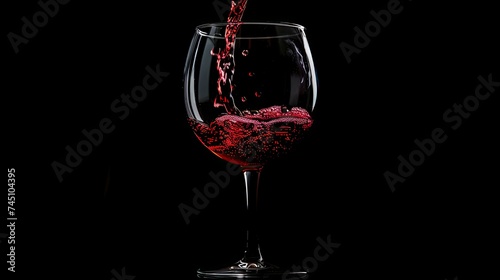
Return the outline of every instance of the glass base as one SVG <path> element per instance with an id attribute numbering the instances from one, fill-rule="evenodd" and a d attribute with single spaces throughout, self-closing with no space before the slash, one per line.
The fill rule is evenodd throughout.
<path id="1" fill-rule="evenodd" d="M 207 279 L 277 279 L 283 280 L 308 279 L 308 274 L 304 271 L 295 271 L 285 270 L 271 264 L 257 263 L 247 263 L 240 261 L 233 265 L 221 268 L 220 269 L 208 270 L 198 269 L 197 274 L 198 278 Z"/>

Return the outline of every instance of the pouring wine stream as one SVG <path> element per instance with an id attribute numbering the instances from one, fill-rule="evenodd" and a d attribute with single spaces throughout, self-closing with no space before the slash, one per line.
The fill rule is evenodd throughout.
<path id="1" fill-rule="evenodd" d="M 214 106 L 217 107 L 224 106 L 228 114 L 236 114 L 241 115 L 241 111 L 236 106 L 232 94 L 233 87 L 232 80 L 235 71 L 234 50 L 236 35 L 239 29 L 239 23 L 241 20 L 246 7 L 247 0 L 240 0 L 236 5 L 236 1 L 232 1 L 231 9 L 228 16 L 227 22 L 232 24 L 226 26 L 225 34 L 226 46 L 220 53 L 216 53 L 213 49 L 211 54 L 217 56 L 217 68 L 219 76 L 217 84 L 219 96 L 214 101 Z"/>

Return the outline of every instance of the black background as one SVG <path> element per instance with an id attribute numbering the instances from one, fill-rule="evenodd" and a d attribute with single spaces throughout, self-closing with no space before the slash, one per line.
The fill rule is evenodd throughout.
<path id="1" fill-rule="evenodd" d="M 369 11 L 386 9 L 388 1 L 249 1 L 243 19 L 296 22 L 305 26 L 317 68 L 319 87 L 314 132 L 294 153 L 267 166 L 262 173 L 261 202 L 263 213 L 262 248 L 265 260 L 284 266 L 301 265 L 304 259 L 311 257 L 320 237 L 342 245 L 323 261 L 310 274 L 316 279 L 480 279 L 495 272 L 491 253 L 495 254 L 498 177 L 498 89 L 454 131 L 442 118 L 445 111 L 474 93 L 480 75 L 500 82 L 497 9 L 486 0 L 440 3 L 433 1 L 401 1 L 402 11 L 348 63 L 338 45 L 343 42 L 353 45 L 355 25 L 363 29 L 372 18 Z M 2 9 L 4 33 L 3 88 L 5 166 L 16 170 L 16 271 L 1 280 L 32 275 L 49 279 L 118 279 L 112 271 L 144 279 L 194 279 L 196 269 L 203 265 L 224 265 L 240 258 L 244 244 L 243 220 L 244 201 L 243 176 L 230 177 L 230 184 L 186 225 L 178 207 L 182 203 L 192 205 L 193 191 L 212 181 L 208 173 L 224 171 L 227 165 L 199 144 L 185 122 L 182 82 L 184 61 L 195 26 L 202 23 L 222 21 L 211 1 L 72 1 L 68 3 L 15 54 L 7 35 L 10 31 L 20 35 L 23 15 L 30 19 L 40 8 L 36 1 L 7 1 Z M 434 128 L 443 128 L 448 138 L 402 183 L 396 183 L 394 193 L 384 178 L 384 171 L 397 172 L 399 154 L 406 158 L 416 147 L 413 140 L 429 138 Z M 55 161 L 65 164 L 66 146 L 74 147 L 85 138 L 81 131 L 95 129 L 103 118 L 111 118 L 116 128 L 59 183 L 51 164 Z M 121 121 L 110 109 L 111 102 L 141 83 L 148 65 L 170 75 Z M 1 239 L 2 271 L 6 271 L 7 239 Z M 6 198 L 0 215 L 6 215 Z"/>

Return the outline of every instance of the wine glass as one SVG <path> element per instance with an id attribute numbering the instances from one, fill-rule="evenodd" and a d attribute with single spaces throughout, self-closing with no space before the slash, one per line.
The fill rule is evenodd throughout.
<path id="1" fill-rule="evenodd" d="M 221 268 L 210 270 L 198 270 L 197 275 L 201 278 L 260 278 L 283 274 L 286 270 L 269 263 L 263 259 L 258 238 L 259 213 L 257 207 L 257 193 L 261 171 L 267 163 L 289 152 L 308 134 L 313 122 L 313 112 L 317 97 L 317 79 L 314 65 L 304 26 L 295 23 L 275 22 L 228 22 L 203 24 L 196 27 L 185 64 L 184 75 L 184 97 L 188 122 L 198 140 L 215 155 L 226 161 L 240 166 L 244 176 L 247 214 L 245 221 L 247 225 L 246 248 L 241 259 Z M 308 273 L 304 271 L 285 272 L 297 278 L 305 278 Z"/>

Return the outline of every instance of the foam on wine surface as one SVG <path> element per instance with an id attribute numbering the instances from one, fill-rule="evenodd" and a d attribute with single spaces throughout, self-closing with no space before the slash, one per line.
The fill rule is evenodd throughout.
<path id="1" fill-rule="evenodd" d="M 290 109 L 282 106 L 272 106 L 255 112 L 243 112 L 242 115 L 233 115 L 227 114 L 219 117 L 209 124 L 193 120 L 190 120 L 190 124 L 197 137 L 208 149 L 221 158 L 230 162 L 244 166 L 253 165 L 262 165 L 289 152 L 297 141 L 301 140 L 312 125 L 313 121 L 307 110 L 298 107 L 294 107 Z"/>

